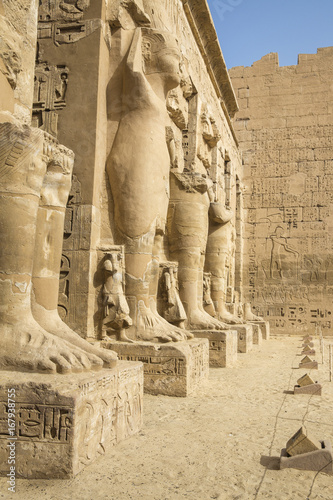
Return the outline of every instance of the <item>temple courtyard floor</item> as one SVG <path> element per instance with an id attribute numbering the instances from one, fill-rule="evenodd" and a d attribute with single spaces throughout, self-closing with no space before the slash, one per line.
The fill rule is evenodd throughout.
<path id="1" fill-rule="evenodd" d="M 326 474 L 292 469 L 279 470 L 279 456 L 288 439 L 303 425 L 310 434 L 319 440 L 328 439 L 333 443 L 333 382 L 329 382 L 328 348 L 325 349 L 324 364 L 320 353 L 319 339 L 315 339 L 316 358 L 320 369 L 307 372 L 323 386 L 322 396 L 295 395 L 291 393 L 297 380 L 307 370 L 297 369 L 300 359 L 301 337 L 273 337 L 247 354 L 239 354 L 237 364 L 231 368 L 210 369 L 209 381 L 188 398 L 144 395 L 144 426 L 139 434 L 121 443 L 96 461 L 72 480 L 17 480 L 16 494 L 8 493 L 5 477 L 0 479 L 0 498 L 14 498 L 25 500 L 53 499 L 58 500 L 76 499 L 85 500 L 111 499 L 116 500 L 169 500 L 178 499 L 201 500 L 260 500 L 264 499 L 295 500 L 333 499 L 333 477 Z M 327 347 L 329 341 L 333 342 L 333 338 L 325 340 Z"/>

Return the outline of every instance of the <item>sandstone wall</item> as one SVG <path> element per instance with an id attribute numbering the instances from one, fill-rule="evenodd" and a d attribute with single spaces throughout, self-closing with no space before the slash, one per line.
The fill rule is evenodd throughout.
<path id="1" fill-rule="evenodd" d="M 333 201 L 333 107 L 332 103 L 333 47 L 318 49 L 317 54 L 300 54 L 297 66 L 279 67 L 278 54 L 272 53 L 265 56 L 250 67 L 236 67 L 229 70 L 240 108 L 233 123 L 243 154 L 245 191 L 244 196 L 246 223 L 244 238 L 244 266 L 243 281 L 245 298 L 254 305 L 256 311 L 270 321 L 273 331 L 281 333 L 302 333 L 307 329 L 313 329 L 316 324 L 321 325 L 323 332 L 332 334 L 333 261 L 332 257 Z"/>
<path id="2" fill-rule="evenodd" d="M 0 86 L 1 90 L 0 97 L 0 110 L 4 120 L 9 119 L 9 115 L 5 118 L 4 112 L 12 114 L 23 123 L 30 124 L 33 95 L 34 67 L 37 33 L 37 0 L 32 1 L 28 0 L 18 0 L 14 2 L 10 0 L 0 0 Z"/>
<path id="3" fill-rule="evenodd" d="M 43 85 L 43 73 L 52 69 L 60 97 L 52 98 L 52 116 L 47 116 L 42 103 L 35 99 L 35 125 L 45 127 L 75 152 L 74 179 L 66 216 L 64 246 L 60 283 L 59 310 L 64 320 L 84 337 L 98 338 L 101 318 L 101 291 L 103 283 L 103 270 L 100 265 L 104 250 L 115 244 L 112 195 L 105 169 L 105 162 L 111 148 L 117 130 L 121 107 L 122 73 L 135 28 L 145 26 L 171 32 L 178 38 L 187 80 L 189 95 L 184 98 L 184 88 L 178 91 L 169 99 L 170 129 L 174 137 L 179 173 L 184 167 L 184 158 L 188 151 L 197 162 L 199 171 L 206 173 L 205 154 L 220 172 L 224 186 L 225 164 L 228 163 L 228 206 L 236 213 L 236 176 L 241 177 L 238 146 L 230 120 L 238 107 L 205 0 L 165 0 L 157 2 L 150 0 L 76 2 L 70 9 L 57 0 L 51 9 L 49 2 L 42 0 L 39 12 L 39 50 L 37 56 L 37 68 Z M 201 116 L 204 112 L 220 135 L 217 146 L 208 149 L 202 137 Z M 234 233 L 230 230 L 230 255 L 226 283 L 231 289 L 234 285 L 235 266 L 240 267 L 240 250 L 234 248 Z M 191 145 L 184 146 L 184 131 L 190 129 Z M 168 259 L 168 243 L 166 234 L 164 258 Z M 235 214 L 230 224 L 235 233 L 236 219 Z M 201 142 L 202 160 L 196 158 Z"/>

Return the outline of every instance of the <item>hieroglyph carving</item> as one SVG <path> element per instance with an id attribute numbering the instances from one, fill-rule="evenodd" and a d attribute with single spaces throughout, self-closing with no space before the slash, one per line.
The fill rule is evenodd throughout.
<path id="1" fill-rule="evenodd" d="M 35 68 L 34 93 L 32 125 L 38 127 L 52 135 L 57 137 L 57 132 L 58 112 L 66 106 L 65 100 L 68 82 L 69 69 L 65 66 L 53 66 L 46 63 L 38 63 Z"/>
<path id="2" fill-rule="evenodd" d="M 101 24 L 101 19 L 82 20 L 84 14 L 88 9 L 90 5 L 90 0 L 57 0 L 53 1 L 47 0 L 40 0 L 38 31 L 38 39 L 52 38 L 56 45 L 60 45 L 64 43 L 74 43 L 88 36 L 96 30 Z"/>

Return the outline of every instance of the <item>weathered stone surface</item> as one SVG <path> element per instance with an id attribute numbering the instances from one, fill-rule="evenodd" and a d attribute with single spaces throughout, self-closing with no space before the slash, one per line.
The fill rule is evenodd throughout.
<path id="1" fill-rule="evenodd" d="M 318 362 L 313 360 L 308 356 L 306 356 L 300 361 L 299 366 L 299 368 L 310 369 L 318 369 Z"/>
<path id="2" fill-rule="evenodd" d="M 309 347 L 307 348 L 302 350 L 302 351 L 301 355 L 305 354 L 309 356 L 311 355 L 315 355 L 316 353 L 317 352 L 313 349 Z"/>
<path id="3" fill-rule="evenodd" d="M 299 364 L 299 368 L 308 369 L 318 369 L 318 362 L 316 361 L 307 361 Z"/>
<path id="4" fill-rule="evenodd" d="M 262 343 L 263 338 L 261 325 L 253 323 L 251 323 L 253 334 L 253 344 L 259 345 L 263 344 Z"/>
<path id="5" fill-rule="evenodd" d="M 322 392 L 322 388 L 321 384 L 317 383 L 313 383 L 313 384 L 303 386 L 299 386 L 299 385 L 294 386 L 294 394 L 305 394 L 316 395 L 321 396 Z"/>
<path id="6" fill-rule="evenodd" d="M 144 392 L 151 394 L 159 394 L 184 397 L 191 393 L 204 381 L 208 379 L 209 365 L 209 345 L 207 339 L 193 339 L 186 342 L 180 342 L 176 344 L 155 344 L 144 342 L 129 343 L 121 342 L 106 341 L 105 345 L 109 348 L 117 352 L 119 359 L 131 361 L 139 361 L 143 362 L 144 368 Z"/>
<path id="7" fill-rule="evenodd" d="M 236 174 L 241 178 L 241 160 L 230 119 L 237 109 L 237 104 L 207 6 L 204 2 L 167 0 L 158 3 L 150 1 L 109 2 L 106 8 L 102 0 L 76 5 L 64 10 L 59 2 L 51 5 L 43 0 L 40 7 L 38 30 L 39 48 L 35 90 L 34 123 L 55 135 L 75 153 L 74 180 L 66 212 L 59 299 L 59 313 L 69 326 L 85 338 L 96 339 L 105 334 L 103 294 L 103 272 L 99 249 L 112 245 L 124 246 L 125 262 L 124 288 L 132 322 L 126 332 L 127 339 L 181 340 L 191 335 L 166 323 L 156 312 L 157 272 L 158 263 L 176 262 L 179 270 L 180 298 L 188 315 L 186 328 L 222 329 L 229 313 L 224 310 L 226 287 L 240 289 L 241 252 L 235 241 L 235 229 L 240 235 L 242 218 L 241 194 L 235 192 Z M 170 168 L 175 174 L 195 177 L 205 192 L 185 197 L 192 200 L 196 215 L 188 222 L 190 230 L 196 231 L 198 223 L 203 235 L 198 246 L 183 235 L 186 245 L 183 258 L 172 246 L 173 232 L 165 233 L 166 219 L 172 219 L 173 208 L 170 202 L 178 193 L 169 186 Z M 223 224 L 229 227 L 221 230 L 222 261 L 206 265 L 204 255 L 210 244 L 205 233 L 208 222 L 208 213 L 213 214 L 211 225 Z M 212 273 L 212 298 L 218 314 L 214 319 L 201 307 L 203 270 Z M 88 80 L 90 88 L 82 110 L 82 89 Z M 163 47 L 171 50 L 165 62 L 169 68 L 163 68 Z M 130 173 L 124 184 L 121 178 L 127 167 Z M 78 115 L 87 126 L 76 127 Z M 217 280 L 221 281 L 217 295 L 214 290 Z M 187 262 L 189 253 L 193 255 L 194 263 Z M 129 148 L 130 143 L 134 146 L 133 155 Z M 175 225 L 182 226 L 176 216 Z M 194 303 L 195 311 L 188 314 Z M 139 74 L 141 86 L 135 79 Z M 162 59 L 155 56 L 160 50 Z M 45 80 L 46 69 L 50 78 Z"/>
<path id="8" fill-rule="evenodd" d="M 214 331 L 192 331 L 195 338 L 205 338 L 209 340 L 209 367 L 230 367 L 234 365 L 237 360 L 238 336 L 238 332 L 233 329 L 232 330 L 220 331 L 212 330 Z"/>
<path id="9" fill-rule="evenodd" d="M 288 441 L 286 445 L 286 451 L 289 456 L 293 456 L 321 449 L 321 444 L 316 440 L 310 436 L 308 434 L 304 427 L 301 427 Z"/>
<path id="10" fill-rule="evenodd" d="M 257 313 L 269 320 L 272 331 L 280 333 L 293 332 L 297 334 L 315 330 L 316 325 L 321 325 L 324 335 L 332 330 L 332 301 L 333 263 L 331 254 L 332 244 L 332 139 L 333 122 L 331 110 L 331 90 L 333 51 L 332 47 L 318 49 L 315 55 L 300 55 L 297 66 L 279 67 L 278 54 L 268 54 L 248 68 L 233 68 L 229 72 L 237 95 L 240 109 L 233 122 L 243 154 L 244 168 L 243 182 L 247 189 L 243 196 L 247 222 L 243 240 L 245 258 L 243 268 L 244 301 L 249 300 Z M 311 56 L 311 64 L 306 60 Z"/>
<path id="11" fill-rule="evenodd" d="M 249 323 L 259 325 L 262 333 L 262 338 L 265 340 L 269 340 L 270 336 L 270 326 L 269 321 L 252 321 Z"/>
<path id="12" fill-rule="evenodd" d="M 281 450 L 280 464 L 280 469 L 293 468 L 303 470 L 317 471 L 331 475 L 333 472 L 333 468 L 332 464 L 333 460 L 332 450 L 332 446 L 329 440 L 324 440 L 322 443 L 322 449 L 298 455 L 291 457 L 288 456 L 286 450 L 284 449 Z"/>
<path id="13" fill-rule="evenodd" d="M 304 356 L 300 362 L 300 364 L 302 364 L 312 362 L 312 359 L 308 356 Z"/>
<path id="14" fill-rule="evenodd" d="M 0 459 L 0 473 L 5 476 L 8 472 L 8 443 L 14 443 L 16 454 L 16 472 L 18 477 L 28 478 L 59 479 L 71 478 L 117 443 L 139 431 L 142 425 L 143 371 L 142 364 L 120 361 L 114 369 L 104 370 L 97 373 L 86 373 L 66 375 L 45 375 L 16 373 L 13 381 L 13 372 L 2 372 L 0 391 L 1 406 Z M 14 437 L 9 436 L 8 425 L 8 389 L 14 396 L 16 414 L 14 432 Z"/>
<path id="15" fill-rule="evenodd" d="M 297 384 L 302 387 L 305 386 L 310 385 L 315 383 L 312 379 L 310 375 L 306 374 L 305 374 L 297 380 Z"/>
<path id="16" fill-rule="evenodd" d="M 232 328 L 237 330 L 238 334 L 238 352 L 241 353 L 246 353 L 253 349 L 253 334 L 252 325 L 246 324 L 242 325 L 233 325 L 233 327 Z"/>
<path id="17" fill-rule="evenodd" d="M 32 96 L 34 81 L 34 66 L 36 46 L 37 16 L 38 2 L 35 0 L 28 2 L 24 0 L 18 0 L 15 2 L 8 0 L 2 0 L 0 14 L 0 30 L 1 34 L 0 45 L 0 112 L 7 111 L 22 123 L 30 125 L 32 102 Z"/>

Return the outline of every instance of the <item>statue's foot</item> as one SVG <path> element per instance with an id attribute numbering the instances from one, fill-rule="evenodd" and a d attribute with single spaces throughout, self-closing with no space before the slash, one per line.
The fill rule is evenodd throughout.
<path id="1" fill-rule="evenodd" d="M 127 337 L 126 332 L 124 329 L 121 329 L 119 332 L 119 338 L 118 340 L 123 342 L 134 343 L 134 340 L 131 339 Z"/>
<path id="2" fill-rule="evenodd" d="M 229 326 L 214 318 L 207 313 L 198 309 L 194 311 L 193 310 L 189 318 L 189 327 L 193 330 L 221 330 L 230 329 Z"/>
<path id="3" fill-rule="evenodd" d="M 246 323 L 245 322 L 242 318 L 240 318 L 237 316 L 232 314 L 227 311 L 223 311 L 222 313 L 218 313 L 218 319 L 223 322 L 231 325 L 242 324 Z"/>
<path id="4" fill-rule="evenodd" d="M 264 321 L 264 319 L 263 318 L 252 313 L 246 316 L 246 321 Z"/>
<path id="5" fill-rule="evenodd" d="M 28 320 L 26 323 L 14 324 L 3 323 L 0 343 L 1 347 L 0 358 L 0 369 L 8 370 L 26 371 L 48 373 L 60 373 L 64 374 L 74 372 L 79 372 L 102 368 L 103 364 L 102 360 L 98 357 L 92 354 L 86 352 L 74 345 L 52 335 L 44 330 L 33 320 Z"/>
<path id="6" fill-rule="evenodd" d="M 138 339 L 146 341 L 159 342 L 182 341 L 187 340 L 187 332 L 172 325 L 165 320 L 155 312 L 153 312 L 150 308 L 146 307 L 143 301 L 139 300 L 138 303 L 137 328 L 137 332 L 136 334 Z"/>
<path id="7" fill-rule="evenodd" d="M 87 354 L 100 359 L 102 365 L 107 368 L 115 366 L 117 359 L 117 354 L 113 351 L 100 348 L 89 343 L 78 334 L 69 328 L 60 318 L 56 310 L 48 311 L 37 305 L 34 308 L 35 317 L 39 324 L 49 333 L 83 350 Z"/>
<path id="8" fill-rule="evenodd" d="M 162 322 L 165 326 L 165 328 L 169 329 L 170 327 L 173 328 L 173 331 L 177 332 L 181 335 L 185 335 L 185 340 L 193 338 L 194 336 L 190 331 L 186 330 L 184 324 L 186 322 L 183 322 L 183 328 L 180 327 L 182 326 L 177 326 L 168 322 L 168 321 L 159 315 L 157 311 L 156 302 L 152 297 L 150 300 L 150 309 L 157 319 L 158 321 Z"/>

